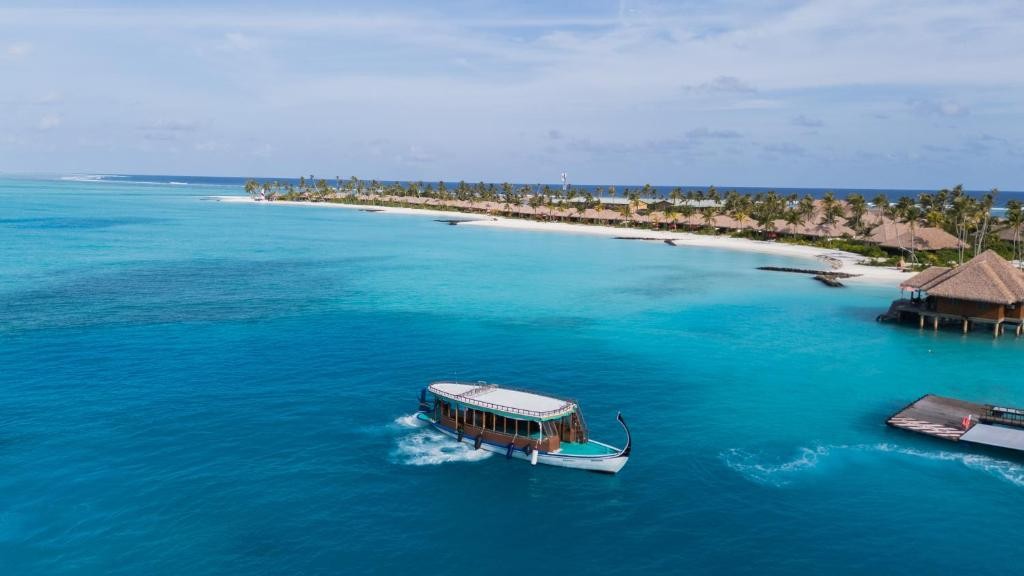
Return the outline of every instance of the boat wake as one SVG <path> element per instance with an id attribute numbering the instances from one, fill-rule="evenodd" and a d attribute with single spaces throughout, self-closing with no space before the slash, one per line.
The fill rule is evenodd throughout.
<path id="1" fill-rule="evenodd" d="M 416 413 L 404 415 L 395 419 L 390 427 L 401 430 L 404 429 L 426 428 L 428 424 L 418 418 Z"/>
<path id="2" fill-rule="evenodd" d="M 728 467 L 740 473 L 747 478 L 758 483 L 779 487 L 791 484 L 793 476 L 799 472 L 815 468 L 818 464 L 820 458 L 828 455 L 829 447 L 820 446 L 813 449 L 809 448 L 801 448 L 798 456 L 792 460 L 772 463 L 766 463 L 759 461 L 761 455 L 734 448 L 722 453 L 720 457 Z"/>
<path id="3" fill-rule="evenodd" d="M 431 428 L 413 414 L 397 418 L 391 425 L 392 428 L 398 430 L 400 434 L 396 439 L 396 446 L 391 455 L 393 462 L 405 465 L 420 466 L 437 465 L 452 462 L 472 462 L 486 459 L 494 454 L 485 450 L 474 450 L 469 443 L 457 443 L 452 439 Z"/>
<path id="4" fill-rule="evenodd" d="M 762 455 L 739 449 L 730 449 L 719 455 L 722 461 L 730 468 L 752 481 L 769 486 L 780 487 L 788 485 L 801 478 L 803 473 L 819 469 L 821 463 L 832 456 L 853 453 L 872 453 L 914 458 L 932 461 L 958 463 L 968 469 L 984 473 L 1002 481 L 1024 488 L 1024 465 L 983 455 L 943 451 L 924 451 L 886 443 L 857 445 L 831 445 L 800 448 L 797 456 L 789 460 L 764 462 Z"/>

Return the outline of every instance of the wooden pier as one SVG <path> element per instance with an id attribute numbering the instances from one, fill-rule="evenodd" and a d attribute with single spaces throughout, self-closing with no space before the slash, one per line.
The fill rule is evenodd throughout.
<path id="1" fill-rule="evenodd" d="M 757 270 L 807 274 L 817 276 L 819 275 L 830 276 L 837 278 L 853 278 L 861 275 L 829 270 L 825 270 L 807 269 L 787 267 L 769 266 L 759 266 Z"/>
<path id="2" fill-rule="evenodd" d="M 958 441 L 965 432 L 962 424 L 966 416 L 973 415 L 977 418 L 985 412 L 986 406 L 928 394 L 920 398 L 892 416 L 886 422 L 891 426 L 947 440 Z"/>
<path id="3" fill-rule="evenodd" d="M 889 418 L 887 424 L 894 427 L 954 442 L 965 442 L 1020 451 L 1024 451 L 1024 410 L 975 403 L 928 394 L 910 404 Z"/>

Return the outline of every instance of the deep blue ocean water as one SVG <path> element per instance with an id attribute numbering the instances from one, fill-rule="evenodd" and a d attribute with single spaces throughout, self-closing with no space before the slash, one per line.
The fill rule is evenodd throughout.
<path id="1" fill-rule="evenodd" d="M 1021 555 L 1024 462 L 1002 453 L 981 454 L 885 427 L 885 417 L 926 392 L 1024 406 L 1024 389 L 1016 373 L 1024 341 L 875 324 L 874 318 L 899 292 L 893 287 L 826 288 L 804 276 L 755 271 L 757 265 L 805 265 L 809 262 L 761 255 L 569 235 L 445 226 L 428 217 L 376 214 L 344 209 L 222 203 L 205 196 L 241 192 L 239 187 L 0 179 L 0 574 L 381 574 L 520 573 L 861 574 L 909 570 L 929 574 L 1013 571 Z M 595 439 L 622 443 L 614 412 L 622 410 L 634 432 L 634 456 L 619 476 L 605 476 L 484 457 L 409 424 L 419 389 L 433 378 L 456 377 L 536 388 L 579 398 Z"/>

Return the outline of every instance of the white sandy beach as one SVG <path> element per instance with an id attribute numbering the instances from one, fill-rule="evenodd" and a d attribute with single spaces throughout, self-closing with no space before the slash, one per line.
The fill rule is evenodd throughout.
<path id="1" fill-rule="evenodd" d="M 862 265 L 863 256 L 848 252 L 817 247 L 796 245 L 784 243 L 671 231 L 664 231 L 557 222 L 545 222 L 522 219 L 415 208 L 409 208 L 286 201 L 258 202 L 243 196 L 213 196 L 218 201 L 225 202 L 312 207 L 370 210 L 383 214 L 399 214 L 462 219 L 467 219 L 459 226 L 476 226 L 506 229 L 593 235 L 597 236 L 650 238 L 658 241 L 671 240 L 681 247 L 689 246 L 715 248 L 764 253 L 813 260 L 818 264 L 817 268 L 826 268 L 830 265 L 824 258 L 832 259 L 842 265 L 836 271 L 859 275 L 842 282 L 887 285 L 896 289 L 901 281 L 912 276 L 911 272 L 901 272 L 893 268 Z"/>

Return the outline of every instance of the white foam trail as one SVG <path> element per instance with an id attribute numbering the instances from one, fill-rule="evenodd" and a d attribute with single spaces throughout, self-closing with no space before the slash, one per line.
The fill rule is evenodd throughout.
<path id="1" fill-rule="evenodd" d="M 396 446 L 391 455 L 394 462 L 407 465 L 419 466 L 436 465 L 452 462 L 472 462 L 486 459 L 494 454 L 485 450 L 474 450 L 469 443 L 457 443 L 451 438 L 431 428 L 413 414 L 396 418 L 390 426 L 406 432 L 396 439 Z"/>
<path id="2" fill-rule="evenodd" d="M 1009 482 L 1020 487 L 1024 487 L 1024 466 L 1013 462 L 976 454 L 941 451 L 936 452 L 915 450 L 887 444 L 880 444 L 870 447 L 881 452 L 889 452 L 932 460 L 958 462 L 970 469 L 985 472 L 995 477 Z"/>
<path id="3" fill-rule="evenodd" d="M 828 455 L 829 447 L 820 446 L 813 449 L 809 448 L 801 448 L 799 456 L 791 460 L 772 464 L 761 463 L 757 459 L 757 455 L 738 449 L 731 449 L 721 454 L 721 458 L 730 468 L 759 483 L 775 486 L 783 486 L 791 483 L 789 475 L 816 467 L 820 458 Z"/>
<path id="4" fill-rule="evenodd" d="M 790 484 L 802 473 L 817 468 L 822 460 L 837 452 L 873 452 L 918 458 L 942 462 L 957 462 L 971 470 L 980 471 L 1019 487 L 1024 487 L 1024 465 L 983 455 L 942 451 L 926 451 L 906 448 L 890 444 L 883 443 L 870 445 L 830 445 L 811 448 L 803 447 L 799 448 L 797 456 L 791 460 L 769 463 L 759 460 L 759 455 L 739 449 L 730 449 L 719 455 L 727 466 L 753 481 L 771 486 L 780 487 Z"/>
<path id="5" fill-rule="evenodd" d="M 426 422 L 418 418 L 416 413 L 405 415 L 399 417 L 394 420 L 392 425 L 399 428 L 422 428 L 427 426 Z"/>

